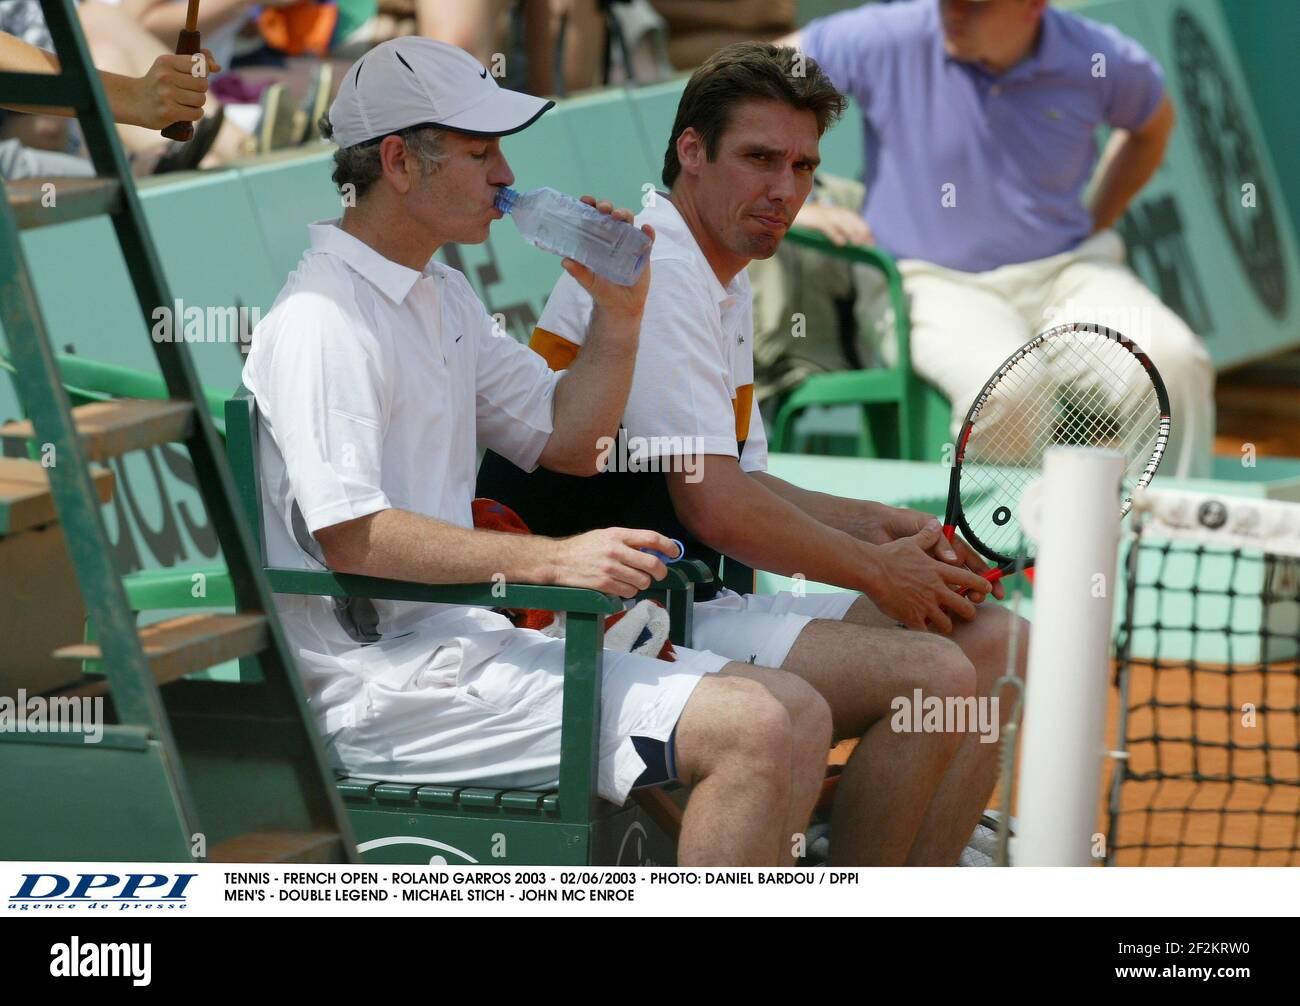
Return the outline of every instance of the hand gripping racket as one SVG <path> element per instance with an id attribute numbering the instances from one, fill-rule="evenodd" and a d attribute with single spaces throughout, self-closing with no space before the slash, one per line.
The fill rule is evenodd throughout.
<path id="1" fill-rule="evenodd" d="M 1017 569 L 1032 570 L 1033 556 L 1019 557 L 1022 537 L 1017 514 L 1022 493 L 1040 474 L 1045 451 L 1058 444 L 1119 450 L 1125 460 L 1119 516 L 1131 509 L 1133 491 L 1150 483 L 1166 448 L 1171 425 L 1170 405 L 1163 381 L 1148 356 L 1131 340 L 1107 327 L 1086 322 L 1056 326 L 1030 340 L 999 367 L 972 404 L 959 435 L 951 475 L 943 532 L 950 542 L 958 529 L 969 544 L 997 567 L 983 574 L 991 584 Z"/>

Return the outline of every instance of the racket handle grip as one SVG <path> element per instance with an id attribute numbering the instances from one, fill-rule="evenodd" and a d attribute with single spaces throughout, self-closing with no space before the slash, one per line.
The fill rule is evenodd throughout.
<path id="1" fill-rule="evenodd" d="M 200 52 L 201 44 L 199 31 L 189 31 L 183 28 L 179 32 L 175 55 L 194 55 Z M 181 121 L 173 123 L 161 131 L 161 135 L 166 138 L 183 142 L 192 139 L 194 132 L 193 123 Z"/>
<path id="2" fill-rule="evenodd" d="M 639 550 L 652 555 L 658 558 L 666 564 L 672 564 L 681 560 L 685 555 L 684 545 L 678 539 L 670 539 L 677 548 L 677 554 L 671 557 L 660 551 L 646 547 Z"/>
<path id="3" fill-rule="evenodd" d="M 1003 578 L 1006 574 L 1004 570 L 997 568 L 986 570 L 981 576 L 991 584 L 996 583 Z M 963 587 L 956 592 L 961 596 L 966 597 L 969 593 L 971 588 Z"/>

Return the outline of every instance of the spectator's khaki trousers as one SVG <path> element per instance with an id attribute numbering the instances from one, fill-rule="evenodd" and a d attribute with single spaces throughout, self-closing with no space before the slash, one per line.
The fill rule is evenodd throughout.
<path id="1" fill-rule="evenodd" d="M 1074 250 L 1048 258 L 977 273 L 961 272 L 916 259 L 899 261 L 910 306 L 912 367 L 952 401 L 954 438 L 977 393 L 1002 362 L 1032 336 L 1059 323 L 1090 322 L 1105 325 L 1129 337 L 1147 352 L 1166 383 L 1172 412 L 1171 440 L 1161 473 L 1186 477 L 1209 476 L 1215 423 L 1214 370 L 1209 356 L 1194 332 L 1125 265 L 1123 241 L 1112 229 L 1091 236 Z M 857 266 L 859 322 L 875 334 L 880 354 L 891 363 L 895 358 L 892 311 L 879 273 Z"/>

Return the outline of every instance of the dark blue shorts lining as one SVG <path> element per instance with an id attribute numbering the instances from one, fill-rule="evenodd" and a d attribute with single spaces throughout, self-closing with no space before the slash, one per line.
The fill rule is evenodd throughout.
<path id="1" fill-rule="evenodd" d="M 633 784 L 632 790 L 679 781 L 676 773 L 675 754 L 675 727 L 666 742 L 632 734 L 631 739 L 638 754 L 646 764 L 646 768 Z"/>

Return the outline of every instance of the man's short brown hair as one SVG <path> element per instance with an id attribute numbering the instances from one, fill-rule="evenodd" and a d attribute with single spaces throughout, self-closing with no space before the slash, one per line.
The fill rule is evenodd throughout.
<path id="1" fill-rule="evenodd" d="M 819 138 L 843 113 L 847 102 L 814 60 L 795 49 L 761 42 L 737 42 L 718 50 L 693 73 L 682 94 L 664 160 L 662 181 L 670 189 L 679 175 L 681 166 L 676 151 L 677 140 L 685 129 L 692 127 L 703 137 L 707 159 L 713 162 L 734 108 L 745 100 L 777 100 L 815 113 Z"/>

